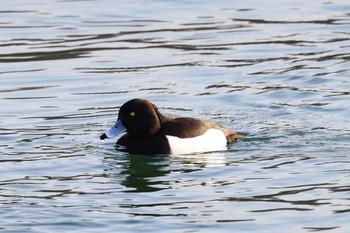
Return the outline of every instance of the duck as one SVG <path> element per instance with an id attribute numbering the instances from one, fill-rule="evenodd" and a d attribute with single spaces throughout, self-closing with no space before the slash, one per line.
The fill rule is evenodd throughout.
<path id="1" fill-rule="evenodd" d="M 132 99 L 125 103 L 120 107 L 117 120 L 113 126 L 100 136 L 100 140 L 110 139 L 123 134 L 117 141 L 115 146 L 116 150 L 133 154 L 139 154 L 154 155 L 159 154 L 178 155 L 208 152 L 226 150 L 229 144 L 243 136 L 210 120 L 205 120 L 189 117 L 166 116 L 160 113 L 157 107 L 152 103 L 145 99 Z"/>

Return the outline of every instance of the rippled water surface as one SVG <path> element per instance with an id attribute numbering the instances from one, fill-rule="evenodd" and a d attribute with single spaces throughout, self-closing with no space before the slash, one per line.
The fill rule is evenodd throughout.
<path id="1" fill-rule="evenodd" d="M 267 232 L 348 232 L 350 227 L 350 127 L 349 122 L 350 92 L 350 3 L 344 0 L 326 1 L 159 1 L 155 0 L 119 1 L 104 0 L 78 1 L 69 0 L 45 1 L 4 1 L 0 11 L 0 228 L 2 232 L 141 232 Z M 115 121 L 119 107 L 126 101 L 133 98 L 146 98 L 155 103 L 162 113 L 196 117 L 213 120 L 246 136 L 242 139 L 230 145 L 228 151 L 174 157 L 162 156 L 127 155 L 113 150 L 114 141 L 101 142 L 98 136 Z"/>

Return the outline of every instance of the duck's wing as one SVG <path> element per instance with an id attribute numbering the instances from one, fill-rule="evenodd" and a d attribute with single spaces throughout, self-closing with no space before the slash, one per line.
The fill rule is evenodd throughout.
<path id="1" fill-rule="evenodd" d="M 237 139 L 241 138 L 242 136 L 238 134 L 238 133 L 234 131 L 224 127 L 214 122 L 210 121 L 203 121 L 210 126 L 210 128 L 220 129 L 224 134 L 227 140 L 227 143 L 230 143 L 236 140 Z"/>
<path id="2" fill-rule="evenodd" d="M 185 117 L 180 117 L 178 118 L 171 118 L 165 123 L 164 128 L 164 132 L 166 135 L 175 136 L 181 138 L 190 138 L 199 136 L 205 133 L 209 129 L 218 129 L 222 131 L 226 137 L 228 143 L 230 143 L 237 139 L 241 137 L 240 135 L 233 131 L 221 126 L 214 122 L 206 120 L 200 120 L 195 118 Z"/>
<path id="3" fill-rule="evenodd" d="M 234 131 L 226 128 L 220 125 L 219 126 L 217 123 L 215 128 L 221 129 L 219 130 L 223 131 L 224 135 L 226 136 L 227 142 L 228 143 L 230 143 L 236 140 L 237 139 L 242 138 L 242 135 L 241 135 Z"/>

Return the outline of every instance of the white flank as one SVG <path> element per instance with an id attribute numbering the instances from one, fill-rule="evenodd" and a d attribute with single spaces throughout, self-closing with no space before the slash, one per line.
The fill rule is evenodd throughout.
<path id="1" fill-rule="evenodd" d="M 171 154 L 176 155 L 185 154 L 189 154 L 199 152 L 218 151 L 227 149 L 227 142 L 226 138 L 224 134 L 221 130 L 212 128 L 208 130 L 203 134 L 199 136 L 192 138 L 181 138 L 173 136 L 166 135 L 168 141 L 170 146 Z"/>

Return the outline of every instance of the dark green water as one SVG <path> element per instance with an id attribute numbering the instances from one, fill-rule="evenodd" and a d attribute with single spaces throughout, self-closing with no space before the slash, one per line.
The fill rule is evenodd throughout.
<path id="1" fill-rule="evenodd" d="M 349 119 L 350 63 L 350 4 L 346 1 L 157 1 L 4 1 L 0 13 L 0 232 L 160 232 L 337 232 L 348 232 L 350 203 L 350 130 Z M 127 155 L 113 150 L 114 141 L 100 142 L 99 135 L 116 120 L 118 109 L 123 103 L 132 98 L 146 98 L 155 103 L 162 113 L 211 119 L 247 136 L 231 145 L 227 151 L 175 157 L 159 156 Z"/>

